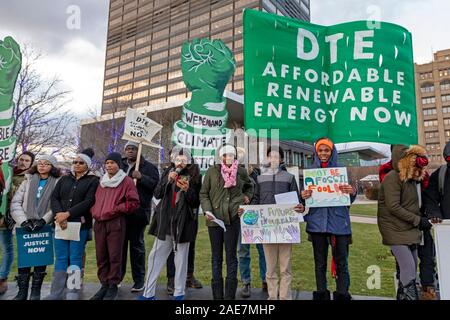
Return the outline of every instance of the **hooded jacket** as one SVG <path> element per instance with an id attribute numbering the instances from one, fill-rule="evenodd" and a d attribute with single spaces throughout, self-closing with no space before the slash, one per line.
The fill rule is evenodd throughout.
<path id="1" fill-rule="evenodd" d="M 392 156 L 393 170 L 388 173 L 381 184 L 379 195 L 378 208 L 378 225 L 384 245 L 408 245 L 419 244 L 421 240 L 421 233 L 418 228 L 421 218 L 419 199 L 420 191 L 420 184 L 425 174 L 425 170 L 417 168 L 415 165 L 417 155 L 426 155 L 426 150 L 420 146 L 411 146 L 408 150 L 407 146 L 397 145 L 393 147 Z"/>
<path id="2" fill-rule="evenodd" d="M 352 235 L 349 208 L 348 206 L 342 206 L 340 207 L 320 207 L 309 208 L 309 213 L 303 217 L 307 223 L 306 230 L 309 233 L 329 233 L 335 235 Z M 332 153 L 328 163 L 327 167 L 331 168 L 336 167 L 341 167 L 337 161 L 338 154 L 335 146 L 333 146 Z M 318 156 L 317 151 L 315 151 L 314 162 L 310 168 L 321 168 L 321 161 Z M 351 203 L 355 200 L 356 196 L 350 195 Z"/>
<path id="3" fill-rule="evenodd" d="M 436 169 L 430 177 L 429 185 L 423 194 L 423 200 L 427 216 L 432 217 L 437 217 L 443 219 L 450 219 L 450 162 L 447 162 L 447 167 L 444 180 L 444 185 L 443 194 L 442 196 L 439 190 L 439 175 L 440 169 Z M 446 145 L 443 152 L 444 160 L 450 155 L 450 140 Z"/>

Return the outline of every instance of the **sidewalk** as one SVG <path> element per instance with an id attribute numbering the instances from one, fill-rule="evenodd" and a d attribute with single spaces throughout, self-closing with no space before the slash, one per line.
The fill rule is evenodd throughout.
<path id="1" fill-rule="evenodd" d="M 212 300 L 212 295 L 211 288 L 206 286 L 201 289 L 196 289 L 188 288 L 186 294 L 186 300 Z M 140 294 L 130 293 L 131 285 L 127 284 L 123 284 L 119 289 L 118 300 L 135 300 Z M 93 296 L 100 287 L 99 284 L 91 283 L 86 283 L 81 294 L 82 300 L 89 300 L 89 298 Z M 267 300 L 267 293 L 263 292 L 261 288 L 253 288 L 251 298 L 247 299 L 240 298 L 240 289 L 238 288 L 236 299 L 244 301 L 247 300 Z M 11 300 L 16 295 L 17 291 L 16 285 L 13 281 L 8 283 L 9 288 L 5 295 L 1 296 L 0 300 Z M 298 291 L 293 291 L 294 300 L 312 300 L 312 292 Z M 166 295 L 165 285 L 163 284 L 158 286 L 156 297 L 160 300 L 171 300 L 173 297 Z M 360 296 L 354 295 L 354 300 L 393 300 L 393 298 Z M 44 283 L 42 290 L 41 298 L 45 298 L 49 293 L 50 289 L 50 283 Z"/>

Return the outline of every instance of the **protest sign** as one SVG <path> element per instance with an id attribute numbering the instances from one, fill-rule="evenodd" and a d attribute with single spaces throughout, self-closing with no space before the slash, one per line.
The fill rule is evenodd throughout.
<path id="1" fill-rule="evenodd" d="M 300 230 L 299 223 L 303 221 L 303 215 L 294 211 L 294 205 L 280 205 L 275 204 L 271 205 L 262 205 L 240 206 L 245 210 L 241 216 L 241 239 L 243 244 L 257 243 L 300 243 L 300 239 L 301 235 Z"/>
<path id="2" fill-rule="evenodd" d="M 327 136 L 336 143 L 355 141 L 372 141 L 393 144 L 417 144 L 417 126 L 414 81 L 414 69 L 411 34 L 403 27 L 389 23 L 380 22 L 378 29 L 365 21 L 350 22 L 326 27 L 290 18 L 248 9 L 244 10 L 244 59 L 245 127 L 261 135 L 270 135 L 272 129 L 278 129 L 279 138 L 286 140 L 314 141 L 321 137 Z"/>
<path id="3" fill-rule="evenodd" d="M 16 228 L 18 263 L 18 268 L 28 267 L 52 265 L 54 261 L 53 242 L 52 230 L 51 226 L 47 225 L 38 231 L 28 232 L 21 228 Z"/>
<path id="4" fill-rule="evenodd" d="M 308 169 L 304 169 L 304 190 L 313 190 L 311 198 L 305 200 L 307 207 L 323 207 L 344 206 L 348 206 L 351 204 L 349 195 L 343 193 L 339 190 L 339 186 L 348 184 L 347 168 L 343 167 L 338 168 L 330 168 Z"/>
<path id="5" fill-rule="evenodd" d="M 126 117 L 125 121 L 124 134 L 122 139 L 136 142 L 151 146 L 153 147 L 160 148 L 160 146 L 151 142 L 154 136 L 161 130 L 162 126 L 156 122 L 149 118 L 141 114 L 134 109 L 128 108 L 126 112 Z"/>
<path id="6" fill-rule="evenodd" d="M 450 240 L 450 220 L 444 220 L 443 223 L 434 225 L 435 235 L 436 254 L 438 271 L 439 284 L 440 292 L 440 296 L 441 300 L 450 300 L 450 252 L 449 248 Z"/>

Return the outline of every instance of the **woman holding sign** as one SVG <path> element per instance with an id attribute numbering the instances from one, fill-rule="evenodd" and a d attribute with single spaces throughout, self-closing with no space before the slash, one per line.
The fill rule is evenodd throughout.
<path id="1" fill-rule="evenodd" d="M 332 248 L 332 272 L 333 276 L 336 280 L 336 290 L 333 294 L 333 300 L 350 300 L 349 288 L 350 280 L 348 269 L 349 244 L 351 243 L 351 227 L 349 210 L 349 206 L 337 206 L 333 207 L 313 207 L 309 208 L 309 213 L 304 217 L 307 224 L 306 229 L 313 246 L 315 269 L 317 291 L 313 291 L 313 300 L 330 300 L 330 293 L 327 288 L 327 279 L 326 275 L 328 250 L 330 244 Z M 333 142 L 327 138 L 322 138 L 315 142 L 315 151 L 314 162 L 311 168 L 330 168 L 339 167 L 337 160 L 338 157 L 337 150 Z M 351 203 L 356 199 L 356 191 L 351 185 L 345 184 L 339 187 L 340 191 L 345 194 L 349 194 Z M 302 199 L 306 200 L 312 196 L 313 190 L 305 190 L 301 192 Z"/>
<path id="2" fill-rule="evenodd" d="M 37 164 L 30 168 L 26 177 L 15 194 L 11 202 L 11 215 L 17 226 L 21 227 L 28 232 L 38 231 L 43 228 L 46 224 L 52 224 L 54 216 L 50 206 L 52 193 L 60 177 L 60 171 L 57 167 L 57 160 L 54 156 L 48 155 L 44 155 L 37 160 Z M 32 274 L 33 277 L 30 298 L 30 300 L 40 300 L 41 289 L 44 278 L 46 274 L 46 265 L 42 266 L 35 266 L 33 274 L 30 267 L 19 268 L 18 271 L 17 281 L 19 290 L 14 300 L 27 300 L 29 283 Z"/>
<path id="3" fill-rule="evenodd" d="M 232 145 L 223 145 L 217 152 L 220 163 L 210 167 L 206 173 L 200 193 L 200 200 L 202 209 L 206 217 L 212 253 L 212 291 L 214 300 L 234 300 L 238 284 L 237 275 L 238 268 L 237 251 L 238 240 L 240 233 L 240 220 L 238 214 L 239 205 L 249 204 L 253 194 L 253 186 L 250 180 L 246 169 L 239 166 L 237 159 L 237 153 L 236 148 Z M 227 275 L 225 282 L 225 296 L 224 293 L 224 286 L 222 273 L 223 255 L 224 246 L 226 255 Z"/>
<path id="4" fill-rule="evenodd" d="M 68 274 L 68 267 L 74 268 L 75 275 L 81 277 L 82 261 L 89 230 L 92 226 L 92 217 L 90 210 L 95 201 L 95 195 L 99 182 L 98 177 L 89 170 L 92 162 L 93 152 L 91 148 L 83 151 L 74 158 L 72 165 L 71 172 L 59 180 L 52 195 L 51 204 L 52 211 L 55 215 L 55 219 L 56 227 L 65 230 L 69 227 L 80 225 L 79 236 L 79 241 L 57 238 L 55 234 L 54 244 L 55 254 L 55 262 L 50 294 L 45 300 L 62 300 Z M 80 288 L 70 288 L 67 292 L 66 300 L 78 300 Z M 75 283 L 80 283 L 80 281 L 75 281 Z"/>
<path id="5" fill-rule="evenodd" d="M 400 280 L 397 295 L 397 300 L 419 300 L 418 291 L 416 285 L 418 246 L 421 242 L 422 236 L 421 230 L 428 230 L 432 226 L 427 217 L 423 217 L 420 212 L 421 204 L 421 188 L 420 183 L 425 175 L 425 168 L 428 163 L 425 149 L 420 146 L 414 145 L 409 148 L 403 145 L 395 145 L 392 152 L 392 161 L 393 169 L 385 177 L 380 188 L 378 207 L 378 224 L 384 245 L 390 246 L 398 264 Z"/>
<path id="6" fill-rule="evenodd" d="M 174 285 L 174 300 L 184 300 L 188 263 L 188 258 L 190 242 L 195 240 L 197 228 L 197 209 L 200 205 L 199 196 L 201 185 L 201 179 L 199 167 L 194 163 L 190 153 L 187 149 L 175 148 L 171 153 L 171 165 L 165 169 L 154 193 L 155 199 L 161 199 L 157 206 L 148 232 L 156 237 L 152 250 L 148 258 L 148 272 L 143 295 L 138 299 L 143 300 L 155 300 L 155 294 L 158 277 L 165 265 L 168 257 L 174 251 L 175 274 Z"/>

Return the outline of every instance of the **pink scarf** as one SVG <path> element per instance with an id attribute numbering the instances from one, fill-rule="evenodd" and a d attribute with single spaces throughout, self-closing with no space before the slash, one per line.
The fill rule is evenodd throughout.
<path id="1" fill-rule="evenodd" d="M 238 166 L 238 161 L 234 160 L 233 164 L 229 167 L 224 163 L 222 163 L 221 168 L 221 173 L 225 183 L 223 188 L 230 188 L 236 186 L 236 181 Z"/>

